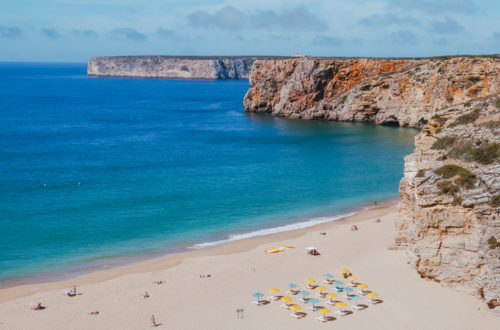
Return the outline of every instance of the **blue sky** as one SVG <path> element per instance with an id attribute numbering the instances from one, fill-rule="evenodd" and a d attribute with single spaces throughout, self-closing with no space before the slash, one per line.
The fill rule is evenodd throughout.
<path id="1" fill-rule="evenodd" d="M 180 1 L 162 0 L 0 0 L 0 61 L 67 61 L 84 62 L 93 55 L 142 55 L 157 54 L 180 55 L 290 55 L 298 51 L 302 54 L 322 56 L 428 56 L 450 54 L 483 54 L 500 53 L 500 0 L 308 0 L 304 1 L 286 0 L 184 0 Z"/>

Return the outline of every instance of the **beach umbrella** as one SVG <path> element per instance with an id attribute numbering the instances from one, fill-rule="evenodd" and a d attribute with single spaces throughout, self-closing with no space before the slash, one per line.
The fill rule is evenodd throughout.
<path id="1" fill-rule="evenodd" d="M 308 279 L 306 279 L 305 282 L 308 283 L 315 283 L 316 281 L 314 279 L 310 278 Z"/>
<path id="2" fill-rule="evenodd" d="M 276 288 L 273 288 L 269 289 L 269 292 L 272 293 L 276 293 L 280 291 L 280 290 Z M 269 298 L 274 299 L 276 299 L 276 297 L 277 296 L 273 295 Z"/>
<path id="3" fill-rule="evenodd" d="M 347 306 L 347 304 L 343 302 L 339 301 L 341 302 L 336 303 L 335 306 L 340 308 L 340 309 Z"/>
<path id="4" fill-rule="evenodd" d="M 346 292 L 346 299 L 349 295 L 349 293 L 347 292 L 352 292 L 353 290 L 352 288 L 348 287 L 347 287 L 343 289 L 343 292 Z"/>
<path id="5" fill-rule="evenodd" d="M 345 268 L 344 268 L 340 270 L 340 273 L 344 274 L 349 273 L 351 272 Z"/>
<path id="6" fill-rule="evenodd" d="M 289 307 L 288 303 L 292 301 L 292 298 L 287 296 L 285 296 L 280 299 L 285 302 L 286 306 Z"/>
<path id="7" fill-rule="evenodd" d="M 334 281 L 331 283 L 337 286 L 343 285 L 343 282 L 339 281 Z"/>
<path id="8" fill-rule="evenodd" d="M 356 295 L 353 295 L 348 298 L 351 300 L 356 301 L 361 299 L 362 298 Z"/>
<path id="9" fill-rule="evenodd" d="M 315 309 L 315 304 L 320 302 L 318 301 L 320 300 L 313 298 L 309 299 L 308 301 L 313 304 L 312 308 L 313 308 L 314 311 Z"/>
<path id="10" fill-rule="evenodd" d="M 324 274 L 323 277 L 330 279 L 334 277 L 332 274 L 328 273 L 326 274 Z"/>
<path id="11" fill-rule="evenodd" d="M 297 285 L 293 283 L 291 283 L 287 285 L 287 287 L 292 289 L 297 287 Z"/>
<path id="12" fill-rule="evenodd" d="M 323 314 L 322 319 L 322 320 L 326 320 L 326 314 L 330 313 L 331 311 L 325 308 L 322 308 L 317 311 Z"/>
<path id="13" fill-rule="evenodd" d="M 310 292 L 305 291 L 300 291 L 299 294 L 300 295 L 304 297 L 305 297 L 310 294 L 308 293 Z"/>
<path id="14" fill-rule="evenodd" d="M 327 289 L 327 288 L 323 286 L 319 286 L 314 289 L 321 291 L 319 292 L 324 291 Z"/>
<path id="15" fill-rule="evenodd" d="M 329 293 L 325 296 L 328 298 L 330 298 L 330 301 L 333 302 L 333 298 L 335 298 L 338 296 L 334 293 Z"/>
<path id="16" fill-rule="evenodd" d="M 366 296 L 370 297 L 373 302 L 373 298 L 378 296 L 378 294 L 374 292 L 371 292 L 366 295 Z"/>
<path id="17" fill-rule="evenodd" d="M 295 311 L 296 316 L 297 315 L 297 311 L 301 309 L 302 307 L 298 305 L 292 305 L 288 308 L 291 310 Z"/>
<path id="18" fill-rule="evenodd" d="M 360 288 L 362 293 L 364 293 L 364 290 L 362 290 L 368 288 L 368 285 L 363 283 L 356 286 L 359 288 Z"/>
<path id="19" fill-rule="evenodd" d="M 257 302 L 260 303 L 260 298 L 264 296 L 264 294 L 259 292 L 256 292 L 251 295 L 256 298 L 257 298 Z"/>
<path id="20" fill-rule="evenodd" d="M 349 276 L 348 279 L 352 281 L 352 282 L 358 279 L 356 276 L 352 275 L 353 276 Z"/>

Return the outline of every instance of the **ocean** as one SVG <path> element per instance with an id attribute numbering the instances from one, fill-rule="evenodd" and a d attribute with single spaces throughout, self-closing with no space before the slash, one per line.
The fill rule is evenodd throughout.
<path id="1" fill-rule="evenodd" d="M 413 151 L 416 129 L 377 126 L 371 124 L 289 120 L 262 114 L 247 114 L 243 112 L 242 100 L 249 87 L 248 81 L 204 81 L 86 77 L 86 64 L 0 63 L 0 286 L 15 283 L 104 267 L 137 258 L 214 245 L 224 242 L 325 222 L 356 211 L 373 200 L 384 201 L 398 197 L 398 185 L 403 173 L 404 156 Z"/>

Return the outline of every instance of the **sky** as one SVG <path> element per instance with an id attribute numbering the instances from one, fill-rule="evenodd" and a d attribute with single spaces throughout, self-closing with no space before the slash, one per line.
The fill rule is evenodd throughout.
<path id="1" fill-rule="evenodd" d="M 375 56 L 379 57 L 452 55 L 457 54 L 485 54 L 500 53 L 500 0 L 252 0 L 55 0 L 0 0 L 0 61 L 86 62 L 90 56 L 119 55 L 293 55 L 296 51 L 303 55 L 322 56 Z"/>

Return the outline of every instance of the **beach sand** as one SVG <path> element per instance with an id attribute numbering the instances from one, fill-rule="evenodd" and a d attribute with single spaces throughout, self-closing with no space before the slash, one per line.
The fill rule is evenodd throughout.
<path id="1" fill-rule="evenodd" d="M 500 317 L 487 309 L 485 303 L 476 298 L 421 278 L 406 261 L 404 250 L 391 249 L 393 242 L 394 222 L 397 217 L 397 208 L 395 204 L 362 212 L 348 218 L 308 228 L 238 241 L 211 248 L 170 255 L 122 267 L 94 272 L 69 280 L 17 286 L 0 291 L 0 329 L 150 329 L 150 318 L 153 313 L 162 328 L 175 329 L 310 329 L 336 328 L 341 329 L 499 329 Z M 308 314 L 304 319 L 296 320 L 289 315 L 293 312 L 281 308 L 282 302 L 273 302 L 264 306 L 253 306 L 252 293 L 259 291 L 269 296 L 268 290 L 273 287 L 279 288 L 282 294 L 286 293 L 286 285 L 292 281 L 303 288 L 305 279 L 312 278 L 322 282 L 324 273 L 332 273 L 337 279 L 341 278 L 340 269 L 346 267 L 372 290 L 378 293 L 382 303 L 375 305 L 362 301 L 368 308 L 343 317 L 330 313 L 336 320 L 323 324 L 316 320 L 320 313 L 307 311 L 306 304 L 300 304 Z M 278 254 L 267 254 L 262 251 L 285 244 L 297 247 Z M 26 306 L 32 301 L 41 301 L 46 309 L 32 312 Z M 63 290 L 77 284 L 79 295 L 72 297 L 64 296 Z M 315 246 L 322 256 L 308 256 L 305 251 L 308 246 Z M 237 309 L 244 309 L 243 318 L 237 319 Z M 350 231 L 351 224 L 357 224 L 361 230 Z M 324 304 L 324 299 L 319 303 L 333 311 L 339 309 Z M 151 295 L 147 300 L 140 296 L 146 291 Z M 158 285 L 152 283 L 158 280 L 165 280 L 166 284 Z M 99 316 L 87 314 L 99 310 Z M 201 279 L 199 275 L 207 275 L 211 278 Z M 375 218 L 381 218 L 382 222 L 376 223 Z M 255 272 L 249 272 L 249 268 L 255 268 Z M 295 302 L 299 296 L 292 296 Z M 307 290 L 315 294 L 317 290 Z"/>

